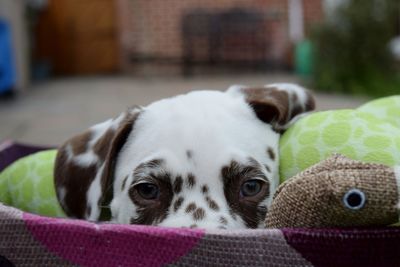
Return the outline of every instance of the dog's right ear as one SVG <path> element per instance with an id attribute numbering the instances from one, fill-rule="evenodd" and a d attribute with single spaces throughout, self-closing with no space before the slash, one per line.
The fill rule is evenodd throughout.
<path id="1" fill-rule="evenodd" d="M 55 164 L 54 177 L 55 187 L 58 199 L 63 209 L 69 217 L 98 221 L 102 217 L 109 220 L 109 208 L 107 207 L 112 198 L 115 166 L 118 154 L 125 143 L 132 130 L 141 110 L 140 108 L 133 108 L 123 113 L 118 116 L 118 117 L 93 126 L 83 133 L 70 139 L 59 148 Z"/>

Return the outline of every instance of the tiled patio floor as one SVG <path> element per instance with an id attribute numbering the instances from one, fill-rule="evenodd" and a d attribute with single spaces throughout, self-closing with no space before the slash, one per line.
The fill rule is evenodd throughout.
<path id="1" fill-rule="evenodd" d="M 38 144 L 58 145 L 71 136 L 98 122 L 105 120 L 122 112 L 127 107 L 135 104 L 145 105 L 159 99 L 184 93 L 191 90 L 208 89 L 224 90 L 232 84 L 260 85 L 275 82 L 295 82 L 299 80 L 293 76 L 277 74 L 273 75 L 245 75 L 201 76 L 185 79 L 180 77 L 148 78 L 143 77 L 139 78 L 120 76 L 59 79 L 34 85 L 25 93 L 19 95 L 14 99 L 8 100 L 0 99 L 0 140 L 9 139 Z M 353 108 L 367 101 L 366 98 L 320 94 L 316 94 L 318 110 L 322 110 L 338 108 Z"/>

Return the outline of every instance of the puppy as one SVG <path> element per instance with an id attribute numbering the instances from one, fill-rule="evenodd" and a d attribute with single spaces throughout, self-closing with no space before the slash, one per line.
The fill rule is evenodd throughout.
<path id="1" fill-rule="evenodd" d="M 142 224 L 175 227 L 221 228 L 225 229 L 262 227 L 266 212 L 279 181 L 278 173 L 279 161 L 278 149 L 280 133 L 296 116 L 314 109 L 314 100 L 308 91 L 294 84 L 273 84 L 264 87 L 256 88 L 233 86 L 225 92 L 213 91 L 197 91 L 152 103 L 146 107 L 131 108 L 117 117 L 95 125 L 85 132 L 72 138 L 59 148 L 54 175 L 57 196 L 67 216 L 94 221 L 110 221 L 127 224 Z"/>

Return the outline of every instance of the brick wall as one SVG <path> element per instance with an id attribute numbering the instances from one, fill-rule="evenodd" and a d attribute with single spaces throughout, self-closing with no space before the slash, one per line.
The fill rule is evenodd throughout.
<path id="1" fill-rule="evenodd" d="M 322 0 L 303 0 L 304 17 L 305 25 L 305 30 L 306 34 L 310 32 L 311 28 L 319 23 L 322 19 L 324 15 L 323 12 L 323 5 Z"/>
<path id="2" fill-rule="evenodd" d="M 289 40 L 288 33 L 287 0 L 117 0 L 119 14 L 120 34 L 122 58 L 126 61 L 127 55 L 176 59 L 182 59 L 182 48 L 181 21 L 183 14 L 191 10 L 198 8 L 217 11 L 221 11 L 236 7 L 242 7 L 248 9 L 253 9 L 263 13 L 267 19 L 266 31 L 269 44 L 266 54 L 267 59 L 277 61 L 285 62 L 292 45 Z M 321 0 L 303 0 L 304 16 L 306 32 L 310 24 L 318 21 L 323 17 Z"/>

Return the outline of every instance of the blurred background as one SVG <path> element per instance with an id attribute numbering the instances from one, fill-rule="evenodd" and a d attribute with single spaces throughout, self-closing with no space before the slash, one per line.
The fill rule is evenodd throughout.
<path id="1" fill-rule="evenodd" d="M 260 85 L 275 82 L 297 82 L 310 88 L 316 93 L 318 109 L 353 108 L 375 97 L 400 93 L 400 1 L 394 0 L 151 0 L 0 0 L 0 140 L 9 139 L 40 144 L 58 145 L 66 139 L 93 124 L 114 116 L 133 104 L 145 105 L 156 100 L 193 90 L 206 89 L 224 90 L 231 84 Z"/>

